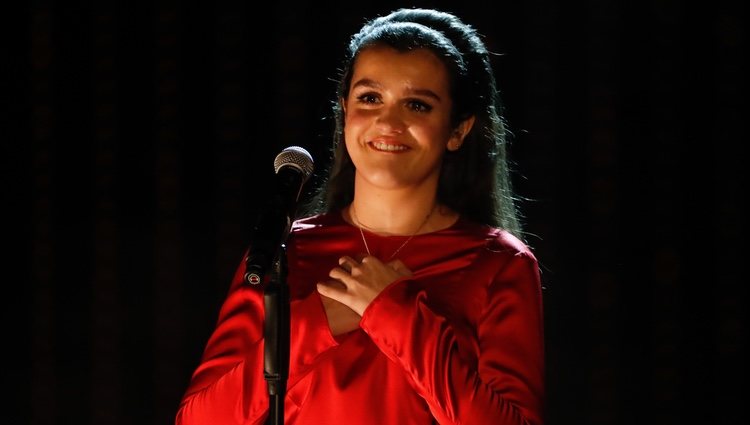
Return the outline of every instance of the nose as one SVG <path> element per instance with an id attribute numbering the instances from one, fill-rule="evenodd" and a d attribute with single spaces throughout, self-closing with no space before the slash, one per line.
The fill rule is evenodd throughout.
<path id="1" fill-rule="evenodd" d="M 402 113 L 398 105 L 390 105 L 380 108 L 378 116 L 376 118 L 375 123 L 379 130 L 384 134 L 396 133 L 399 134 L 403 132 L 406 127 L 406 124 L 403 118 Z"/>

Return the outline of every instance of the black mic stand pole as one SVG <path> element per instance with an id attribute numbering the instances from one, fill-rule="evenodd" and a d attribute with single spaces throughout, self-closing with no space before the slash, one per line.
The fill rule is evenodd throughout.
<path id="1" fill-rule="evenodd" d="M 286 392 L 289 366 L 290 346 L 290 329 L 289 288 L 286 280 L 287 270 L 286 247 L 283 243 L 273 264 L 273 269 L 267 285 L 264 290 L 265 317 L 264 324 L 264 377 L 267 382 L 269 398 L 269 414 L 265 425 L 279 425 L 284 423 L 284 401 Z"/>
<path id="2" fill-rule="evenodd" d="M 269 201 L 270 208 L 267 213 L 259 216 L 253 229 L 250 248 L 246 260 L 245 281 L 252 285 L 266 283 L 264 289 L 264 377 L 267 382 L 269 401 L 269 411 L 265 425 L 278 425 L 284 422 L 284 404 L 289 371 L 290 353 L 290 296 L 287 281 L 287 262 L 285 241 L 290 231 L 295 209 L 302 187 L 312 171 L 313 167 L 312 159 L 307 151 L 299 147 L 290 147 L 283 150 L 274 161 L 278 190 Z M 265 280 L 267 267 L 271 269 L 267 282 Z M 273 258 L 272 262 L 266 261 Z"/>

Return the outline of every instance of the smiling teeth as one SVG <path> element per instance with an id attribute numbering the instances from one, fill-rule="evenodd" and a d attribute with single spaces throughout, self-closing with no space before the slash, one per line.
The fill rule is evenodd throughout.
<path id="1" fill-rule="evenodd" d="M 377 142 L 372 142 L 372 144 L 376 149 L 386 151 L 403 151 L 409 149 L 405 146 L 401 145 L 395 145 Z"/>

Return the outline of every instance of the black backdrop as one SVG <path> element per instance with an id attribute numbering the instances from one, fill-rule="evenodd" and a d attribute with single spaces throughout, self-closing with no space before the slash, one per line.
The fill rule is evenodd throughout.
<path id="1" fill-rule="evenodd" d="M 327 166 L 328 114 L 338 62 L 349 35 L 366 19 L 400 6 L 443 6 L 478 27 L 492 52 L 513 138 L 514 184 L 523 201 L 528 240 L 541 262 L 545 291 L 549 424 L 740 423 L 747 420 L 745 388 L 748 325 L 742 267 L 745 227 L 744 158 L 747 42 L 745 5 L 726 1 L 695 3 L 677 1 L 499 2 L 490 8 L 482 2 L 396 2 L 250 5 L 230 0 L 200 4 L 97 1 L 82 6 L 64 2 L 31 1 L 18 13 L 4 17 L 23 28 L 8 40 L 20 57 L 5 64 L 15 74 L 7 92 L 12 102 L 11 127 L 22 136 L 3 140 L 6 245 L 10 250 L 4 307 L 5 349 L 4 387 L 12 396 L 3 423 L 56 424 L 171 424 L 180 397 L 197 362 L 245 244 L 249 220 L 267 192 L 274 156 L 285 146 L 298 145 L 311 151 L 319 172 Z"/>

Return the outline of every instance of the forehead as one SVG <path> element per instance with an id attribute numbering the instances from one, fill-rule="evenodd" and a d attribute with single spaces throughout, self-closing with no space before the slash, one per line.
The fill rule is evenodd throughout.
<path id="1" fill-rule="evenodd" d="M 416 88 L 427 88 L 446 95 L 449 90 L 449 80 L 446 65 L 431 51 L 427 49 L 420 49 L 405 51 L 400 51 L 390 47 L 382 46 L 373 46 L 359 52 L 354 64 L 351 84 L 356 84 L 359 80 L 366 79 L 382 85 L 404 85 Z"/>

